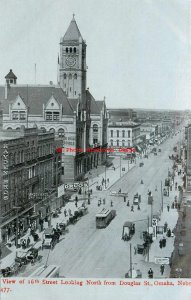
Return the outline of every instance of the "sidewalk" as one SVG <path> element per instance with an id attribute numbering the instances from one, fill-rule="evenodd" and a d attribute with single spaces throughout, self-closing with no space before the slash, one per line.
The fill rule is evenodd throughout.
<path id="1" fill-rule="evenodd" d="M 143 278 L 148 278 L 148 272 L 149 268 L 152 268 L 154 275 L 155 278 L 169 278 L 171 269 L 169 265 L 165 265 L 164 273 L 165 274 L 161 275 L 160 270 L 160 264 L 156 264 L 155 262 L 155 258 L 166 258 L 166 257 L 170 259 L 173 251 L 174 251 L 174 246 L 175 236 L 167 237 L 165 232 L 163 235 L 157 235 L 157 237 L 153 242 L 150 247 L 149 252 L 149 263 L 147 256 L 145 258 L 143 262 L 142 260 L 140 266 L 141 264 L 140 270 L 141 268 Z M 178 215 L 179 211 L 176 208 L 172 209 L 171 206 L 175 196 L 178 198 L 178 194 L 179 194 L 178 190 L 175 190 L 175 186 L 173 185 L 172 191 L 170 191 L 169 197 L 164 197 L 164 203 L 165 203 L 162 214 L 161 213 L 160 219 L 158 223 L 158 226 L 164 226 L 165 222 L 168 224 L 168 228 L 170 228 L 173 233 L 178 220 Z M 160 248 L 159 246 L 159 242 L 164 236 L 166 239 L 166 247 Z M 176 175 L 175 178 L 174 182 L 178 182 L 178 185 L 182 184 L 181 183 L 181 176 Z M 167 205 L 168 203 L 170 206 L 170 208 L 168 212 Z"/>

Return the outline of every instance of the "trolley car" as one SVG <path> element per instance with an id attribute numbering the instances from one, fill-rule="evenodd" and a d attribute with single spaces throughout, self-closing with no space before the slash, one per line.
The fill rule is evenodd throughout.
<path id="1" fill-rule="evenodd" d="M 111 221 L 116 215 L 116 210 L 111 210 L 104 208 L 97 214 L 96 215 L 96 228 L 104 228 L 108 226 L 108 225 Z"/>

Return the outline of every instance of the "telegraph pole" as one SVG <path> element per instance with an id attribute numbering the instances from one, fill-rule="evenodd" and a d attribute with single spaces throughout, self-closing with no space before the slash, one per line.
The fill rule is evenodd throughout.
<path id="1" fill-rule="evenodd" d="M 147 257 L 148 263 L 149 261 L 149 245 L 148 248 Z M 149 215 L 147 221 L 148 219 L 148 234 L 149 232 Z"/>
<path id="2" fill-rule="evenodd" d="M 120 156 L 120 179 L 121 177 L 121 154 Z"/>
<path id="3" fill-rule="evenodd" d="M 163 211 L 163 205 L 164 207 L 163 202 L 163 191 L 162 180 L 161 182 L 161 193 L 162 207 L 162 213 Z"/>
<path id="4" fill-rule="evenodd" d="M 130 278 L 132 278 L 132 251 L 131 242 L 130 245 Z"/>

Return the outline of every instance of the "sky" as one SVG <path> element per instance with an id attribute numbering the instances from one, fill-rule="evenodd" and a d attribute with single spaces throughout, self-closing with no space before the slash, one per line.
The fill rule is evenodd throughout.
<path id="1" fill-rule="evenodd" d="M 108 108 L 124 108 L 191 109 L 191 39 L 191 0 L 185 0 L 46 0 L 0 0 L 0 39 L 1 43 L 0 52 L 0 84 L 4 84 L 6 75 L 11 68 L 18 78 L 18 84 L 35 84 L 35 63 L 36 65 L 36 83 L 41 84 L 57 83 L 57 59 L 59 51 L 59 41 L 66 31 L 72 18 L 73 12 L 83 38 L 87 44 L 87 85 L 95 99 L 101 100 L 106 96 L 106 103 Z"/>

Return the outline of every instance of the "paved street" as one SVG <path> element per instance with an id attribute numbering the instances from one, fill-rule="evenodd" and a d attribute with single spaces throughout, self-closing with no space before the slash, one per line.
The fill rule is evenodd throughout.
<path id="1" fill-rule="evenodd" d="M 130 206 L 132 203 L 133 195 L 137 192 L 141 194 L 141 210 L 137 210 L 136 205 L 132 213 L 129 206 L 128 208 L 122 197 L 115 197 L 109 196 L 110 190 L 94 192 L 89 208 L 89 213 L 83 217 L 74 225 L 69 225 L 69 233 L 61 237 L 61 241 L 57 244 L 53 251 L 43 250 L 43 263 L 48 259 L 48 264 L 55 264 L 61 266 L 60 271 L 60 276 L 73 277 L 110 277 L 114 278 L 119 277 L 123 277 L 130 267 L 129 258 L 129 244 L 132 243 L 132 249 L 138 244 L 143 242 L 141 235 L 142 231 L 147 230 L 147 216 L 151 214 L 151 209 L 147 202 L 147 193 L 150 189 L 154 197 L 153 214 L 159 211 L 161 207 L 161 194 L 160 187 L 162 179 L 163 182 L 172 166 L 172 161 L 167 157 L 172 153 L 173 145 L 177 143 L 179 137 L 178 135 L 162 144 L 158 148 L 162 148 L 162 152 L 155 156 L 151 153 L 148 159 L 138 159 L 135 167 L 133 168 L 112 186 L 111 190 L 117 190 L 121 188 L 123 192 L 129 192 Z M 95 218 L 95 214 L 104 206 L 98 207 L 97 202 L 100 197 L 106 199 L 106 203 L 105 207 L 110 207 L 110 201 L 113 200 L 113 209 L 116 209 L 117 215 L 105 229 L 96 229 Z M 136 232 L 130 242 L 125 242 L 121 240 L 122 226 L 125 221 L 139 221 L 135 223 Z M 143 273 L 143 277 L 147 277 L 148 266 L 145 262 L 145 258 L 141 255 L 134 255 L 133 249 L 133 267 L 140 269 Z M 169 197 L 164 197 L 164 209 L 165 211 Z M 139 167 L 139 161 L 144 161 L 144 167 Z M 139 183 L 143 178 L 144 184 Z M 157 191 L 154 190 L 157 186 Z"/>

